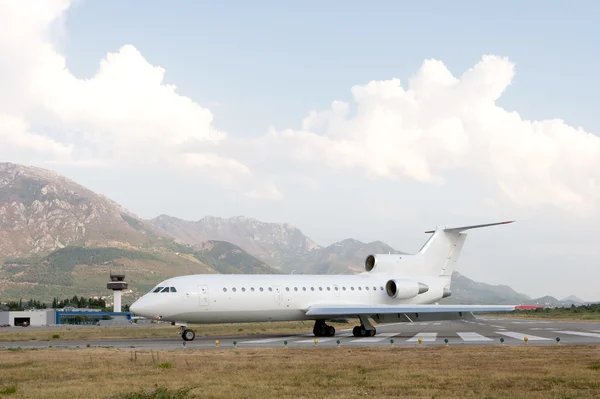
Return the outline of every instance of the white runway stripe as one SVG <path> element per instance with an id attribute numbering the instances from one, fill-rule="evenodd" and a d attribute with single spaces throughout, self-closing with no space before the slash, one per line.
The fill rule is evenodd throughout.
<path id="1" fill-rule="evenodd" d="M 560 333 L 574 335 L 582 336 L 587 337 L 600 338 L 600 333 L 583 332 L 573 331 L 553 331 L 556 333 Z"/>
<path id="2" fill-rule="evenodd" d="M 314 340 L 315 339 L 317 339 L 317 337 L 314 338 L 314 339 L 302 340 L 298 341 L 294 341 L 293 343 L 314 343 Z M 336 339 L 335 338 L 330 338 L 318 338 L 318 344 L 319 343 L 330 341 Z"/>
<path id="3" fill-rule="evenodd" d="M 423 342 L 433 342 L 435 341 L 437 337 L 437 333 L 435 332 L 428 332 L 424 333 L 419 333 L 414 336 L 406 341 L 407 342 L 414 342 L 418 341 L 419 337 L 420 339 L 421 337 Z"/>
<path id="4" fill-rule="evenodd" d="M 259 343 L 257 344 L 266 343 L 270 343 L 278 341 L 281 341 L 283 344 L 283 341 L 288 340 L 291 338 L 295 338 L 293 337 L 283 337 L 279 338 L 271 338 L 267 339 L 255 340 L 248 341 L 238 342 L 238 344 L 246 344 L 250 343 L 254 344 Z"/>
<path id="5" fill-rule="evenodd" d="M 371 337 L 359 338 L 351 341 L 349 342 L 358 343 L 367 343 L 378 342 L 384 340 L 384 339 L 400 335 L 400 333 L 380 333 L 375 336 L 376 337 Z"/>
<path id="6" fill-rule="evenodd" d="M 475 332 L 457 332 L 457 335 L 459 335 L 463 341 L 491 341 L 493 340 L 489 338 Z"/>
<path id="7" fill-rule="evenodd" d="M 537 336 L 528 334 L 524 334 L 516 332 L 508 331 L 496 331 L 496 333 L 520 340 L 524 340 L 524 337 L 528 337 L 528 340 L 553 340 L 550 338 L 541 337 Z"/>

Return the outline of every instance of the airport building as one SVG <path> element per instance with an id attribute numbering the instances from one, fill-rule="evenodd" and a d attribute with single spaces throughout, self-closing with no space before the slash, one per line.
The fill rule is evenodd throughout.
<path id="1" fill-rule="evenodd" d="M 10 311 L 0 312 L 0 326 L 44 326 L 66 324 L 77 324 L 79 325 L 86 324 L 90 325 L 101 324 L 127 323 L 131 322 L 131 312 L 103 312 L 99 310 L 89 309 L 83 309 L 67 308 L 65 309 L 50 309 L 22 311 Z"/>

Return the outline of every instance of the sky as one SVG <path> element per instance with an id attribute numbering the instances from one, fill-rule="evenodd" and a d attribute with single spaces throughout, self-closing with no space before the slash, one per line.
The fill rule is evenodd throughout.
<path id="1" fill-rule="evenodd" d="M 597 23 L 600 3 L 544 1 L 487 3 L 473 1 L 373 2 L 178 1 L 169 3 L 160 1 L 0 0 L 0 160 L 52 169 L 116 201 L 144 219 L 166 214 L 194 221 L 208 215 L 224 217 L 242 215 L 269 222 L 291 223 L 323 246 L 351 237 L 366 242 L 381 240 L 404 252 L 416 252 L 428 237 L 424 232 L 438 225 L 457 226 L 516 219 L 516 224 L 470 231 L 457 270 L 474 280 L 509 286 L 531 296 L 575 294 L 587 300 L 600 300 L 596 282 L 600 279 L 600 121 L 598 112 L 600 28 Z"/>

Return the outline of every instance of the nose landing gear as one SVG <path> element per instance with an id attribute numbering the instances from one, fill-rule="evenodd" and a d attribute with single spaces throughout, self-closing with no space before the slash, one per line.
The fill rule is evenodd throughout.
<path id="1" fill-rule="evenodd" d="M 189 329 L 187 329 L 187 326 L 181 326 L 180 329 L 180 334 L 183 340 L 186 341 L 193 341 L 195 337 L 195 333 L 193 330 Z"/>

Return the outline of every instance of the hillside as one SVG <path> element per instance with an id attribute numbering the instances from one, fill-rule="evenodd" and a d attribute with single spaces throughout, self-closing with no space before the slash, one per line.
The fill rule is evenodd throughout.
<path id="1" fill-rule="evenodd" d="M 387 253 L 402 254 L 402 252 L 398 251 L 384 243 L 379 241 L 369 243 L 365 243 L 352 239 L 346 239 L 324 248 L 316 249 L 311 252 L 284 259 L 282 263 L 282 267 L 285 271 L 290 272 L 294 271 L 302 274 L 349 274 L 364 272 L 364 260 L 369 254 L 380 253 Z"/>
<path id="2" fill-rule="evenodd" d="M 209 216 L 193 223 L 164 215 L 149 221 L 143 220 L 111 200 L 51 171 L 7 163 L 0 163 L 0 296 L 2 300 L 28 298 L 47 300 L 55 296 L 105 296 L 111 294 L 105 287 L 110 271 L 125 272 L 131 289 L 125 296 L 125 301 L 145 292 L 161 280 L 178 275 L 202 273 L 274 273 L 349 274 L 363 272 L 365 256 L 372 253 L 402 253 L 380 241 L 365 243 L 349 238 L 323 248 L 295 227 L 284 223 L 268 223 L 241 216 L 227 219 Z M 475 282 L 455 272 L 452 284 L 453 295 L 442 302 L 449 303 L 521 303 L 560 306 L 574 302 L 579 299 L 571 296 L 562 302 L 552 297 L 532 299 L 505 286 L 497 286 Z"/>
<path id="3" fill-rule="evenodd" d="M 196 221 L 187 221 L 166 215 L 162 215 L 148 222 L 169 234 L 180 242 L 191 245 L 196 245 L 209 240 L 225 241 L 237 245 L 261 260 L 277 265 L 281 260 L 294 256 L 304 254 L 319 248 L 317 244 L 301 232 L 298 228 L 286 223 L 268 223 L 241 216 L 229 218 L 223 218 L 208 216 Z"/>
<path id="4" fill-rule="evenodd" d="M 160 238 L 156 228 L 106 197 L 97 194 L 56 173 L 47 170 L 8 163 L 0 163 L 0 259 L 9 256 L 19 256 L 45 253 L 70 245 L 93 246 L 108 246 L 122 248 L 129 248 L 155 245 Z"/>
<path id="5" fill-rule="evenodd" d="M 145 292 L 162 280 L 177 275 L 204 273 L 274 273 L 278 271 L 239 248 L 229 243 L 207 242 L 196 248 L 176 243 L 168 234 L 109 199 L 49 170 L 0 162 L 0 300 L 27 298 L 47 300 L 55 296 L 104 296 L 112 294 L 106 289 L 109 273 L 116 271 L 125 273 L 131 291 L 124 294 L 124 299 L 136 297 Z"/>
<path id="6" fill-rule="evenodd" d="M 194 256 L 199 260 L 210 265 L 216 272 L 224 274 L 278 274 L 281 272 L 276 268 L 270 266 L 258 259 L 249 255 L 243 250 L 237 246 L 228 242 L 211 240 L 194 247 Z"/>
<path id="7" fill-rule="evenodd" d="M 455 271 L 452 276 L 451 283 L 451 287 L 452 295 L 440 301 L 440 303 L 453 304 L 531 304 L 531 298 L 526 295 L 517 292 L 505 285 L 492 285 L 484 283 L 476 282 L 466 277 Z"/>

